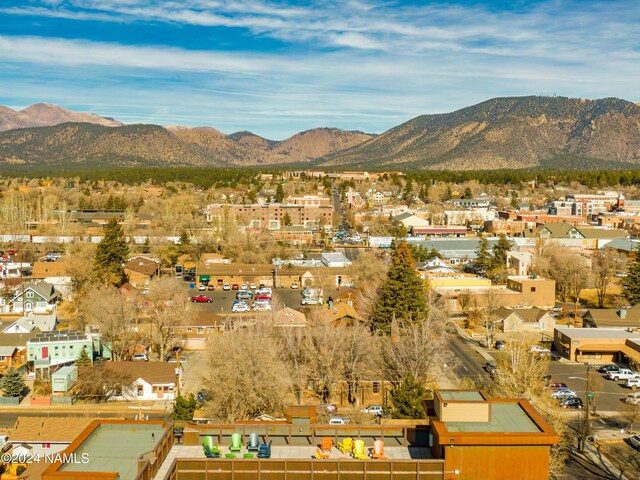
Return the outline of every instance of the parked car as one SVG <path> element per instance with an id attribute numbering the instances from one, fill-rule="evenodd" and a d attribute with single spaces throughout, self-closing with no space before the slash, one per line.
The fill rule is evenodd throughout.
<path id="1" fill-rule="evenodd" d="M 199 291 L 205 291 L 207 290 L 207 286 L 204 284 L 200 284 L 198 288 Z"/>
<path id="2" fill-rule="evenodd" d="M 199 295 L 197 296 L 191 297 L 191 302 L 196 303 L 211 303 L 212 301 L 211 297 L 209 297 L 205 295 Z"/>
<path id="3" fill-rule="evenodd" d="M 571 408 L 582 409 L 583 407 L 583 403 L 581 399 L 577 397 L 569 397 L 562 401 L 561 404 L 563 408 Z"/>
<path id="4" fill-rule="evenodd" d="M 495 349 L 500 350 L 502 350 L 506 348 L 506 342 L 505 342 L 501 340 L 497 340 L 494 345 Z"/>
<path id="5" fill-rule="evenodd" d="M 625 383 L 625 387 L 635 390 L 640 387 L 640 377 L 636 378 L 628 378 Z"/>
<path id="6" fill-rule="evenodd" d="M 239 290 L 236 294 L 236 298 L 239 299 L 244 299 L 248 300 L 253 298 L 253 293 L 247 290 Z"/>
<path id="7" fill-rule="evenodd" d="M 542 347 L 538 345 L 533 345 L 530 350 L 531 353 L 544 354 L 549 354 L 550 352 L 550 350 L 548 348 Z"/>
<path id="8" fill-rule="evenodd" d="M 240 289 L 239 284 L 235 283 L 234 283 L 231 288 L 233 290 L 238 290 Z"/>
<path id="9" fill-rule="evenodd" d="M 628 394 L 624 401 L 629 404 L 638 405 L 640 402 L 640 392 L 636 392 Z"/>
<path id="10" fill-rule="evenodd" d="M 600 367 L 597 371 L 602 373 L 617 372 L 620 370 L 620 367 L 616 365 L 605 365 Z"/>
<path id="11" fill-rule="evenodd" d="M 628 441 L 631 446 L 637 450 L 640 450 L 640 435 L 635 435 L 630 437 L 629 437 Z"/>
<path id="12" fill-rule="evenodd" d="M 249 288 L 252 290 L 256 290 L 257 288 L 255 283 L 251 283 Z"/>
<path id="13" fill-rule="evenodd" d="M 382 406 L 377 404 L 373 404 L 375 405 L 370 405 L 364 409 L 363 408 L 362 412 L 378 416 L 382 416 L 384 414 L 384 410 Z"/>
<path id="14" fill-rule="evenodd" d="M 184 282 L 195 282 L 195 276 L 193 275 L 187 274 L 182 277 Z"/>
<path id="15" fill-rule="evenodd" d="M 612 371 L 607 373 L 606 378 L 616 381 L 623 380 L 640 377 L 640 374 L 629 369 L 622 368 L 617 371 Z"/>
<path id="16" fill-rule="evenodd" d="M 271 297 L 267 295 L 259 294 L 256 291 L 256 294 L 254 298 L 256 300 L 264 301 L 268 301 L 271 300 Z"/>
<path id="17" fill-rule="evenodd" d="M 321 301 L 319 299 L 311 297 L 303 297 L 301 300 L 301 305 L 316 305 L 321 304 Z"/>
<path id="18" fill-rule="evenodd" d="M 139 354 L 135 354 L 131 357 L 132 359 L 132 361 L 149 361 L 148 355 L 146 353 L 143 353 Z"/>
<path id="19" fill-rule="evenodd" d="M 345 425 L 349 422 L 348 421 L 347 419 L 343 417 L 339 417 L 335 416 L 336 417 L 331 417 L 329 420 L 329 425 Z"/>
<path id="20" fill-rule="evenodd" d="M 570 397 L 574 397 L 576 396 L 576 392 L 570 389 L 566 388 L 562 388 L 552 392 L 551 396 L 553 397 L 551 398 L 561 399 L 565 399 Z"/>
<path id="21" fill-rule="evenodd" d="M 260 298 L 271 299 L 272 297 L 272 293 L 271 289 L 263 288 L 265 289 L 259 289 L 255 291 L 256 298 Z"/>
<path id="22" fill-rule="evenodd" d="M 320 413 L 325 413 L 332 414 L 337 412 L 337 406 L 334 404 L 321 404 L 317 406 L 317 412 Z"/>
<path id="23" fill-rule="evenodd" d="M 554 351 L 550 351 L 549 354 L 549 358 L 553 361 L 558 361 L 562 358 L 561 355 Z"/>
<path id="24" fill-rule="evenodd" d="M 251 310 L 248 303 L 244 302 L 238 302 L 240 303 L 235 303 L 232 307 L 232 312 L 235 313 L 241 313 L 248 312 Z"/>
<path id="25" fill-rule="evenodd" d="M 248 285 L 245 283 L 243 283 L 240 288 L 242 290 L 246 290 L 248 289 Z"/>
<path id="26" fill-rule="evenodd" d="M 227 291 L 231 290 L 231 287 L 229 283 L 224 283 L 223 286 L 223 291 Z"/>
<path id="27" fill-rule="evenodd" d="M 496 371 L 497 365 L 495 361 L 488 361 L 484 366 L 483 368 L 492 376 L 494 375 Z"/>
<path id="28" fill-rule="evenodd" d="M 211 400 L 212 397 L 211 392 L 205 389 L 203 389 L 197 392 L 196 399 L 197 397 L 198 402 L 202 403 L 202 402 Z"/>
<path id="29" fill-rule="evenodd" d="M 298 283 L 294 282 L 291 285 L 291 289 L 298 289 L 299 287 Z"/>
<path id="30" fill-rule="evenodd" d="M 261 283 L 258 288 L 262 290 L 263 289 L 267 288 L 266 285 Z"/>
<path id="31" fill-rule="evenodd" d="M 568 386 L 564 383 L 549 383 L 546 385 L 546 389 L 554 391 L 561 389 L 568 389 Z"/>
<path id="32" fill-rule="evenodd" d="M 253 310 L 256 311 L 271 311 L 272 307 L 268 300 L 267 301 L 261 300 L 255 300 L 253 304 Z"/>
<path id="33" fill-rule="evenodd" d="M 213 291 L 214 289 L 214 285 L 207 285 L 207 290 L 209 291 Z"/>

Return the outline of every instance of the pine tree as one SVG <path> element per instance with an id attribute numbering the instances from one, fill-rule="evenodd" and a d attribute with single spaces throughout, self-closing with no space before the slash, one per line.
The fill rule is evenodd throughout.
<path id="1" fill-rule="evenodd" d="M 424 319 L 428 311 L 425 284 L 417 272 L 411 252 L 406 242 L 402 241 L 394 249 L 391 266 L 388 271 L 386 280 L 379 289 L 374 311 L 372 325 L 375 329 L 385 333 L 390 333 L 391 325 L 394 318 L 400 322 L 414 321 Z"/>
<path id="2" fill-rule="evenodd" d="M 24 380 L 22 376 L 14 367 L 10 367 L 4 374 L 0 382 L 0 387 L 5 397 L 22 397 L 24 390 L 26 386 Z"/>
<path id="3" fill-rule="evenodd" d="M 178 250 L 180 254 L 183 254 L 187 252 L 190 244 L 191 242 L 190 238 L 187 232 L 186 231 L 182 231 L 179 238 L 178 243 Z"/>
<path id="4" fill-rule="evenodd" d="M 192 392 L 186 397 L 180 394 L 175 401 L 173 407 L 173 411 L 171 415 L 173 420 L 177 420 L 192 421 L 193 419 L 194 413 L 197 407 L 197 402 Z"/>
<path id="5" fill-rule="evenodd" d="M 276 203 L 282 203 L 284 199 L 285 195 L 284 189 L 283 188 L 281 184 L 278 184 L 277 191 L 276 189 L 275 199 Z"/>
<path id="6" fill-rule="evenodd" d="M 150 251 L 150 240 L 148 236 L 145 238 L 145 242 L 143 244 L 142 249 L 142 253 L 144 254 L 148 254 Z"/>
<path id="7" fill-rule="evenodd" d="M 83 347 L 75 361 L 75 367 L 76 365 L 79 369 L 93 365 L 90 357 L 85 347 Z"/>
<path id="8" fill-rule="evenodd" d="M 507 253 L 512 247 L 511 243 L 507 239 L 503 234 L 499 236 L 499 241 L 494 246 L 492 250 L 493 253 L 491 261 L 491 267 L 497 269 L 506 267 L 507 257 Z"/>
<path id="9" fill-rule="evenodd" d="M 491 254 L 489 250 L 489 245 L 487 240 L 485 237 L 481 237 L 476 252 L 477 257 L 474 263 L 486 271 L 491 265 Z"/>
<path id="10" fill-rule="evenodd" d="M 392 412 L 392 417 L 402 419 L 416 419 L 425 417 L 425 412 L 422 404 L 422 400 L 425 395 L 425 390 L 423 386 L 415 380 L 412 374 L 410 374 L 403 379 L 402 383 L 393 388 L 390 395 L 394 405 L 394 409 Z"/>
<path id="11" fill-rule="evenodd" d="M 110 219 L 105 228 L 105 235 L 98 245 L 96 250 L 94 262 L 94 269 L 96 276 L 99 281 L 117 286 L 119 286 L 126 282 L 127 278 L 122 266 L 127 260 L 129 253 L 129 248 L 126 242 L 122 228 L 118 223 L 116 219 Z"/>
<path id="12" fill-rule="evenodd" d="M 632 305 L 636 305 L 640 303 L 640 247 L 635 253 L 635 260 L 629 264 L 628 275 L 621 282 L 623 297 Z"/>
<path id="13" fill-rule="evenodd" d="M 292 224 L 292 220 L 289 214 L 290 213 L 285 213 L 285 214 L 282 219 L 282 225 L 286 227 L 291 226 Z"/>

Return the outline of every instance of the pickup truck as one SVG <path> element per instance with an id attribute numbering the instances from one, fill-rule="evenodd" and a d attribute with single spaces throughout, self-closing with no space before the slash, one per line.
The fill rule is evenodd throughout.
<path id="1" fill-rule="evenodd" d="M 211 297 L 209 297 L 205 295 L 197 295 L 199 296 L 194 296 L 190 298 L 190 301 L 196 303 L 211 303 L 212 301 Z"/>
<path id="2" fill-rule="evenodd" d="M 606 378 L 616 381 L 621 380 L 640 378 L 640 373 L 634 372 L 629 369 L 622 368 L 618 371 L 612 371 L 607 373 Z"/>

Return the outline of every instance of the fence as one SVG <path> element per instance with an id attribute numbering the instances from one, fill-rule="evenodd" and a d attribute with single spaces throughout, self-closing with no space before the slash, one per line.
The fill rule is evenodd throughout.
<path id="1" fill-rule="evenodd" d="M 51 405 L 64 404 L 72 405 L 76 402 L 76 398 L 72 396 L 52 396 L 51 399 Z"/>
<path id="2" fill-rule="evenodd" d="M 0 397 L 0 405 L 19 405 L 21 399 L 18 397 Z"/>

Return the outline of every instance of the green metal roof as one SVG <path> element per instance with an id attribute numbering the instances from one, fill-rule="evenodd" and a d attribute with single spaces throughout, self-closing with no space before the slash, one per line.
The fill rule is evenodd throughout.
<path id="1" fill-rule="evenodd" d="M 486 401 L 479 392 L 475 391 L 456 391 L 450 390 L 448 391 L 440 391 L 439 393 L 443 401 L 453 401 L 457 400 L 468 401 Z"/>
<path id="2" fill-rule="evenodd" d="M 100 424 L 94 431 L 75 451 L 77 459 L 81 459 L 85 452 L 88 456 L 88 463 L 76 462 L 63 464 L 59 471 L 92 472 L 120 472 L 119 480 L 134 480 L 138 472 L 138 459 L 142 454 L 153 450 L 162 437 L 165 430 L 161 424 Z"/>
<path id="3" fill-rule="evenodd" d="M 504 403 L 491 402 L 491 420 L 488 422 L 444 422 L 449 432 L 541 432 L 540 428 L 533 422 L 519 404 L 514 402 Z"/>

